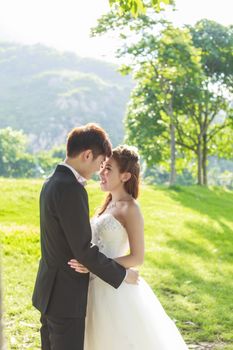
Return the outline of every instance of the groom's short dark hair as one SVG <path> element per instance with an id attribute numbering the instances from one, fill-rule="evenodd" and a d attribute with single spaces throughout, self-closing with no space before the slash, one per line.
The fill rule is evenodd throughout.
<path id="1" fill-rule="evenodd" d="M 77 127 L 72 130 L 68 135 L 67 144 L 67 156 L 72 158 L 76 156 L 82 152 L 86 150 L 91 149 L 95 158 L 101 155 L 108 157 L 112 156 L 112 146 L 107 133 L 99 125 L 92 123 L 90 123 L 83 126 Z"/>

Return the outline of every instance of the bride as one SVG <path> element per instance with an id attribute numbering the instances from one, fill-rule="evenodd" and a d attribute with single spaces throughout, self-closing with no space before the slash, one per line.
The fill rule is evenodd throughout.
<path id="1" fill-rule="evenodd" d="M 147 283 L 141 277 L 138 285 L 130 285 L 123 282 L 117 290 L 113 288 L 96 276 L 91 274 L 90 279 L 87 310 L 84 350 L 184 350 L 188 349 L 173 321 L 168 316 L 157 298 Z M 128 146 L 119 146 L 113 150 L 113 155 L 104 164 L 100 172 L 100 185 L 102 190 L 109 192 L 104 203 L 97 216 L 93 218 L 91 223 L 93 235 L 92 242 L 99 246 L 101 252 L 109 257 L 113 258 L 127 269 L 142 264 L 144 257 L 144 237 L 143 218 L 137 201 L 139 186 L 139 158 L 134 149 Z M 73 258 L 68 264 L 78 272 L 87 273 L 87 269 Z"/>

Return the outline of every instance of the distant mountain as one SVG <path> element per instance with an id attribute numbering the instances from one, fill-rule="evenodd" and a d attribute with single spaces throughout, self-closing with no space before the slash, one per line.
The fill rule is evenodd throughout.
<path id="1" fill-rule="evenodd" d="M 0 129 L 9 126 L 16 129 L 22 129 L 30 138 L 30 146 L 32 150 L 47 149 L 64 142 L 67 132 L 75 126 L 90 122 L 95 122 L 101 125 L 108 131 L 114 145 L 120 143 L 123 138 L 123 119 L 130 92 L 132 87 L 132 83 L 129 77 L 123 77 L 116 71 L 117 67 L 112 64 L 89 58 L 85 59 L 69 52 L 62 53 L 48 47 L 40 45 L 27 46 L 5 42 L 0 42 Z"/>

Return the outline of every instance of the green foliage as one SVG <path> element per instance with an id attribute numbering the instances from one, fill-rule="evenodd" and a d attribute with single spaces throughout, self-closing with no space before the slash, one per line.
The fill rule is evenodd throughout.
<path id="1" fill-rule="evenodd" d="M 37 161 L 38 169 L 41 169 L 41 174 L 46 175 L 48 176 L 54 169 L 58 163 L 62 161 L 62 159 L 58 158 L 54 158 L 51 153 L 51 152 L 42 151 L 37 154 Z"/>
<path id="2" fill-rule="evenodd" d="M 27 142 L 27 136 L 21 131 L 17 131 L 10 128 L 6 128 L 4 129 L 0 129 L 0 176 L 7 177 L 23 178 L 36 177 L 46 176 L 50 174 L 54 169 L 56 165 L 64 159 L 66 154 L 64 144 L 58 147 L 54 147 L 51 151 L 41 151 L 34 154 L 29 153 L 26 148 Z"/>
<path id="3" fill-rule="evenodd" d="M 144 36 L 139 42 L 134 45 L 129 47 L 127 53 L 133 56 L 133 67 L 136 67 L 135 72 L 135 78 L 138 82 L 133 94 L 127 111 L 126 120 L 127 136 L 130 142 L 135 143 L 141 150 L 149 166 L 159 162 L 167 162 L 170 157 L 170 131 L 171 117 L 173 123 L 176 123 L 178 114 L 180 107 L 184 103 L 187 91 L 192 92 L 192 97 L 197 96 L 199 87 L 202 79 L 202 73 L 200 67 L 200 53 L 193 48 L 191 36 L 187 30 L 176 29 L 169 25 L 160 33 L 160 38 L 156 38 L 151 34 Z M 141 57 L 145 55 L 145 59 L 141 62 Z M 140 142 L 141 138 L 145 142 Z"/>
<path id="4" fill-rule="evenodd" d="M 226 27 L 216 22 L 204 19 L 205 20 L 198 21 L 193 27 L 189 26 L 187 27 L 190 29 L 195 47 L 201 48 L 202 52 L 201 59 L 203 68 L 208 76 L 215 80 L 219 82 L 220 81 L 224 83 L 232 90 L 233 82 L 233 59 L 232 55 L 233 41 L 233 26 Z"/>
<path id="5" fill-rule="evenodd" d="M 22 178 L 31 178 L 36 176 L 37 175 L 36 168 L 36 164 L 35 159 L 33 155 L 28 153 L 24 153 L 15 161 L 10 170 L 11 176 L 9 173 L 4 175 L 7 177 Z M 13 170 L 13 171 L 11 174 L 11 170 Z"/>
<path id="6" fill-rule="evenodd" d="M 0 129 L 0 176 L 13 177 L 29 177 L 33 176 L 34 161 L 32 156 L 26 153 L 27 138 L 25 134 L 21 131 L 17 131 L 10 128 L 6 128 L 4 129 Z"/>
<path id="7" fill-rule="evenodd" d="M 66 146 L 64 145 L 59 145 L 61 146 L 54 147 L 51 151 L 51 156 L 54 158 L 61 159 L 59 160 L 64 160 L 66 156 Z"/>
<path id="8" fill-rule="evenodd" d="M 155 17 L 153 12 L 133 18 L 128 15 L 119 16 L 113 11 L 100 19 L 98 25 L 93 31 L 94 35 L 118 29 L 122 42 L 122 47 L 116 53 L 130 63 L 122 65 L 121 73 L 125 74 L 132 72 L 137 83 L 132 93 L 126 116 L 127 141 L 137 146 L 141 152 L 149 167 L 158 163 L 165 167 L 170 166 L 173 182 L 175 178 L 175 172 L 181 171 L 185 168 L 196 172 L 198 184 L 207 184 L 207 156 L 220 154 L 225 158 L 232 158 L 232 147 L 228 143 L 224 132 L 231 129 L 233 117 L 231 102 L 233 51 L 233 34 L 231 26 L 225 27 L 215 22 L 206 20 L 199 21 L 194 27 L 188 26 L 184 29 L 174 28 L 170 23 Z"/>
<path id="9" fill-rule="evenodd" d="M 214 185 L 223 186 L 233 189 L 233 163 L 232 161 L 214 156 L 210 156 L 208 160 L 208 181 L 210 185 Z"/>
<path id="10" fill-rule="evenodd" d="M 215 148 L 211 150 L 211 154 L 214 155 L 218 155 L 219 158 L 232 159 L 233 152 L 233 148 L 232 137 L 233 131 L 232 133 L 233 128 L 230 126 L 226 127 L 228 128 L 224 128 L 224 130 L 220 130 L 220 132 L 215 135 L 216 148 L 215 146 Z M 233 117 L 233 113 L 231 116 Z"/>
<path id="11" fill-rule="evenodd" d="M 232 279 L 232 251 L 233 223 L 232 218 L 233 192 L 218 188 L 199 188 L 195 186 L 185 188 L 177 186 L 172 189 L 142 185 L 139 201 L 144 215 L 146 252 L 145 263 L 139 272 L 149 283 L 161 302 L 170 317 L 175 320 L 183 335 L 188 343 L 211 342 L 214 349 L 231 349 L 233 318 L 231 301 Z M 39 350 L 39 314 L 31 305 L 31 297 L 40 255 L 38 203 L 42 181 L 28 180 L 5 180 L 0 180 L 1 191 L 0 196 L 0 234 L 3 256 L 3 273 L 5 324 L 5 332 L 9 349 L 28 349 Z M 91 213 L 92 216 L 103 199 L 104 194 L 100 192 L 96 183 L 90 183 L 87 187 L 89 193 Z"/>
<path id="12" fill-rule="evenodd" d="M 146 7 L 148 7 L 148 1 L 142 0 L 109 0 L 110 6 L 117 5 L 117 8 L 120 14 L 126 13 L 130 13 L 135 17 L 146 12 Z M 172 0 L 150 0 L 150 5 L 156 10 L 154 11 L 160 12 L 163 7 L 163 5 L 170 5 L 174 3 L 174 1 Z"/>
<path id="13" fill-rule="evenodd" d="M 226 137 L 221 137 L 227 128 L 232 117 L 232 111 L 230 105 L 230 98 L 226 97 L 225 88 L 220 86 L 214 89 L 212 84 L 216 81 L 216 74 L 214 74 L 212 82 L 205 75 L 202 60 L 202 51 L 193 47 L 191 35 L 185 37 L 183 34 L 177 35 L 178 41 L 174 35 L 176 30 L 169 30 L 164 39 L 162 35 L 160 42 L 164 43 L 164 49 L 162 51 L 162 59 L 159 61 L 160 53 L 158 48 L 158 61 L 162 63 L 162 74 L 157 74 L 159 82 L 160 91 L 154 93 L 160 96 L 163 91 L 165 96 L 162 99 L 162 104 L 159 108 L 156 100 L 154 102 L 160 110 L 164 110 L 165 115 L 172 114 L 172 121 L 175 125 L 176 131 L 177 155 L 179 158 L 179 151 L 185 151 L 187 160 L 191 159 L 195 156 L 199 157 L 199 148 L 201 148 L 202 158 L 206 157 L 207 152 L 210 154 L 217 154 L 218 150 L 218 144 L 215 137 L 221 138 L 222 144 Z M 232 157 L 232 153 L 225 148 L 225 157 Z M 171 99 L 170 110 L 166 107 L 166 101 Z M 166 79 L 168 86 L 163 85 Z M 225 112 L 221 118 L 219 114 Z M 191 150 L 193 154 L 187 156 Z M 182 56 L 178 54 L 182 51 Z M 153 64 L 158 67 L 158 63 Z M 169 129 L 168 123 L 166 128 Z"/>
<path id="14" fill-rule="evenodd" d="M 168 185 L 169 183 L 169 170 L 164 167 L 160 165 L 157 165 L 146 169 L 144 175 L 144 179 L 145 183 L 150 184 L 162 185 L 163 184 Z M 186 168 L 183 168 L 177 175 L 176 184 L 181 186 L 194 185 L 195 183 L 195 178 L 192 173 L 191 171 Z"/>

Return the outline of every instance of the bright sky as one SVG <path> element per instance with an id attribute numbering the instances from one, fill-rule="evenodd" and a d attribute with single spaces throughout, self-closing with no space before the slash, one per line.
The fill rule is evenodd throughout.
<path id="1" fill-rule="evenodd" d="M 109 5 L 108 0 L 4 0 L 0 0 L 0 39 L 14 41 L 28 44 L 41 43 L 62 50 L 75 51 L 78 55 L 94 57 L 109 60 L 113 60 L 114 52 L 117 46 L 117 42 L 111 36 L 96 38 L 89 38 L 90 28 L 95 25 L 98 18 L 109 9 Z M 176 25 L 188 24 L 193 24 L 198 20 L 202 18 L 212 19 L 226 25 L 233 24 L 232 15 L 232 0 L 221 0 L 221 2 L 210 0 L 176 0 L 176 6 L 178 10 L 172 17 Z"/>

